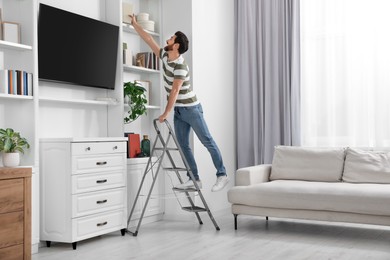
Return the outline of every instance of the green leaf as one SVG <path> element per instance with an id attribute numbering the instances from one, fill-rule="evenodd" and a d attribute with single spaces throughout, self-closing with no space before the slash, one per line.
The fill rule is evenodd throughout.
<path id="1" fill-rule="evenodd" d="M 140 116 L 147 113 L 147 110 L 145 104 L 147 103 L 146 94 L 145 96 L 146 89 L 140 85 L 140 83 L 136 81 L 132 82 L 125 82 L 124 85 L 124 96 L 130 97 L 129 98 L 129 107 L 128 116 L 125 117 L 124 120 L 125 123 L 129 123 L 135 120 Z"/>
<path id="2" fill-rule="evenodd" d="M 27 140 L 21 136 L 19 132 L 15 132 L 12 128 L 8 128 L 6 129 L 0 129 L 0 151 L 2 151 L 6 153 L 17 152 L 17 151 L 23 153 L 24 153 L 24 148 L 30 149 L 30 146 Z"/>

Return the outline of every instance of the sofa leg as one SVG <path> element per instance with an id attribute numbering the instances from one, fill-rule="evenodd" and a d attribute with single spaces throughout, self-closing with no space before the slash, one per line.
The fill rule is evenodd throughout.
<path id="1" fill-rule="evenodd" d="M 266 216 L 266 220 L 268 221 L 268 216 Z"/>
<path id="2" fill-rule="evenodd" d="M 234 227 L 236 231 L 237 229 L 237 218 L 238 214 L 234 214 Z"/>

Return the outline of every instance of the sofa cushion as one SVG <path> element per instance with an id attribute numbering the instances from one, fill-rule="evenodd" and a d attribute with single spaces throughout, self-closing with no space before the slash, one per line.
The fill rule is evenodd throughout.
<path id="1" fill-rule="evenodd" d="M 378 215 L 390 215 L 390 184 L 375 184 L 363 183 L 359 184 L 340 182 L 316 182 L 289 180 L 279 180 L 247 186 L 238 186 L 231 188 L 228 192 L 228 199 L 230 203 L 258 207 L 285 209 L 319 210 L 343 212 Z"/>
<path id="2" fill-rule="evenodd" d="M 315 181 L 336 182 L 341 180 L 345 156 L 345 148 L 309 148 L 285 146 L 277 146 L 275 149 L 272 165 L 270 180 L 296 180 Z"/>
<path id="3" fill-rule="evenodd" d="M 390 152 L 367 151 L 356 149 L 348 148 L 346 156 L 344 170 L 342 180 L 346 182 L 361 183 L 381 183 L 390 184 Z"/>

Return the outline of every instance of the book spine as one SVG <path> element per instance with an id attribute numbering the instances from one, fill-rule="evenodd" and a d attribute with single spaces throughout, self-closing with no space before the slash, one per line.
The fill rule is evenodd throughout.
<path id="1" fill-rule="evenodd" d="M 0 93 L 6 94 L 10 93 L 8 91 L 8 70 L 1 70 L 0 73 Z"/>
<path id="2" fill-rule="evenodd" d="M 27 72 L 25 71 L 23 71 L 23 83 L 24 95 L 28 96 L 27 80 Z"/>
<path id="3" fill-rule="evenodd" d="M 13 94 L 16 95 L 17 95 L 17 81 L 18 83 L 17 73 L 14 69 L 13 71 Z"/>
<path id="4" fill-rule="evenodd" d="M 33 96 L 33 74 L 31 73 L 27 73 L 28 81 L 27 80 L 27 85 L 28 91 L 27 89 L 28 95 L 29 96 Z"/>
<path id="5" fill-rule="evenodd" d="M 16 91 L 17 89 L 16 93 L 17 95 L 21 95 L 23 94 L 22 91 L 22 86 L 21 88 L 22 84 L 21 77 L 21 71 L 19 70 L 14 71 L 16 72 L 16 80 L 17 78 L 16 87 Z"/>

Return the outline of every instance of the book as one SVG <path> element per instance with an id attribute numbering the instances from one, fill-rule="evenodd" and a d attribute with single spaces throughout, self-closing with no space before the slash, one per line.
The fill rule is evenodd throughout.
<path id="1" fill-rule="evenodd" d="M 132 132 L 128 133 L 125 133 L 124 136 L 128 138 L 127 144 L 128 142 L 127 149 L 127 158 L 135 158 L 141 152 L 140 141 L 140 135 Z"/>
<path id="2" fill-rule="evenodd" d="M 13 94 L 13 72 L 12 70 L 8 70 L 8 94 Z"/>
<path id="3" fill-rule="evenodd" d="M 27 90 L 28 96 L 33 96 L 33 74 L 31 73 L 27 73 Z"/>
<path id="4" fill-rule="evenodd" d="M 15 73 L 16 71 L 16 79 L 17 79 L 16 83 L 16 87 L 17 91 L 16 94 L 19 95 L 23 95 L 22 88 L 22 83 L 23 85 L 21 78 L 21 74 L 22 74 L 20 70 L 16 70 Z"/>
<path id="5" fill-rule="evenodd" d="M 0 93 L 7 94 L 8 94 L 8 70 L 0 70 Z"/>
<path id="6" fill-rule="evenodd" d="M 128 135 L 128 149 L 129 153 L 128 154 L 128 158 L 133 158 L 137 157 L 138 154 L 141 153 L 140 142 L 140 135 L 138 134 L 131 133 L 129 134 Z"/>
<path id="7" fill-rule="evenodd" d="M 136 54 L 136 66 L 138 66 L 146 68 L 155 70 L 159 70 L 159 57 L 152 52 L 142 52 Z"/>
<path id="8" fill-rule="evenodd" d="M 24 95 L 28 96 L 27 81 L 27 72 L 23 71 L 23 91 Z"/>

